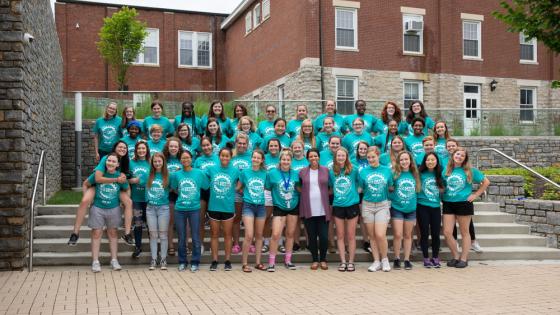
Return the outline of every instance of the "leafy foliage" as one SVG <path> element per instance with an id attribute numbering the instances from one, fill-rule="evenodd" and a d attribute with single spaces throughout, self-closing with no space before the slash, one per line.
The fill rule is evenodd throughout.
<path id="1" fill-rule="evenodd" d="M 496 168 L 482 171 L 487 175 L 519 175 L 524 177 L 524 189 L 526 197 L 535 197 L 535 178 L 532 173 L 522 168 Z M 560 183 L 560 167 L 536 167 L 535 170 L 539 173 L 557 183 Z M 547 200 L 560 200 L 560 192 L 549 184 L 545 184 L 543 195 L 539 198 Z"/>

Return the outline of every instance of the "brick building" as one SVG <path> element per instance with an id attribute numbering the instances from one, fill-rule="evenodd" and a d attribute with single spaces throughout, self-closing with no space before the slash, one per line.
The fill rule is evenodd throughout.
<path id="1" fill-rule="evenodd" d="M 355 99 L 378 100 L 393 100 L 406 108 L 414 98 L 422 100 L 431 111 L 441 110 L 438 115 L 447 119 L 459 119 L 466 132 L 473 129 L 486 117 L 479 109 L 518 108 L 512 121 L 534 124 L 537 113 L 534 109 L 560 107 L 560 91 L 550 89 L 550 81 L 559 78 L 560 59 L 540 43 L 517 34 L 507 32 L 506 25 L 492 17 L 492 12 L 499 9 L 499 0 L 445 1 L 425 0 L 369 1 L 317 0 L 243 0 L 229 16 L 203 13 L 171 11 L 163 9 L 139 8 L 140 18 L 159 33 L 159 38 L 151 37 L 148 41 L 158 57 L 159 63 L 132 66 L 130 90 L 186 89 L 233 90 L 237 99 L 254 100 L 312 99 L 336 99 L 340 113 L 352 113 Z M 96 32 L 101 26 L 102 18 L 117 10 L 104 4 L 87 4 L 74 0 L 58 0 L 56 8 L 57 25 L 65 61 L 65 90 L 111 89 L 116 85 L 108 78 L 107 69 L 95 50 Z M 180 37 L 186 33 L 197 34 L 200 49 L 200 37 L 210 38 L 211 48 L 206 66 L 186 67 L 181 65 Z M 319 102 L 309 108 L 314 115 L 322 110 Z M 449 108 L 456 110 L 452 117 L 445 114 Z M 79 13 L 86 9 L 92 13 L 85 16 Z M 293 114 L 293 108 L 288 106 L 286 115 Z M 485 122 L 492 124 L 492 117 Z"/>

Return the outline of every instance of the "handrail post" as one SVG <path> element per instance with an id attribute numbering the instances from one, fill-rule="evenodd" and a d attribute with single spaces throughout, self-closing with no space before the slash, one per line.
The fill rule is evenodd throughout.
<path id="1" fill-rule="evenodd" d="M 82 136 L 81 138 L 82 130 L 82 92 L 76 92 L 75 95 L 75 124 L 74 122 L 75 128 L 75 183 L 77 188 L 81 187 L 81 183 L 82 155 L 81 157 L 82 149 Z"/>
<path id="2" fill-rule="evenodd" d="M 34 210 L 35 208 L 35 200 L 37 188 L 38 183 L 41 170 L 45 162 L 44 160 L 45 150 L 42 150 L 41 153 L 33 188 L 30 211 L 29 226 L 29 252 L 28 271 L 31 272 L 33 271 L 33 240 L 34 236 L 35 214 Z"/>
<path id="3" fill-rule="evenodd" d="M 43 158 L 42 168 L 43 170 L 43 199 L 42 204 L 43 206 L 46 205 L 47 195 L 46 189 L 46 185 L 47 181 L 46 180 L 47 176 L 46 171 L 46 158 Z"/>

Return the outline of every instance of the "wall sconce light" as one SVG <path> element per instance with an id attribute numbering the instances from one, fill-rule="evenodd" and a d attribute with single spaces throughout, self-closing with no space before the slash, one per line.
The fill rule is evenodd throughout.
<path id="1" fill-rule="evenodd" d="M 490 84 L 490 88 L 492 92 L 496 89 L 498 82 L 494 79 L 490 82 L 489 86 Z"/>

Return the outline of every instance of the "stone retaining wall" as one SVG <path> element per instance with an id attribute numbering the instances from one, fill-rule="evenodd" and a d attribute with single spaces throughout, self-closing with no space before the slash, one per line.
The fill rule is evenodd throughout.
<path id="1" fill-rule="evenodd" d="M 536 235 L 545 236 L 547 239 L 547 245 L 550 247 L 560 248 L 560 201 L 540 200 L 523 200 L 509 199 L 505 201 L 505 212 L 517 215 L 516 216 L 516 222 L 529 225 L 531 226 L 531 232 Z"/>
<path id="2" fill-rule="evenodd" d="M 500 175 L 488 175 L 487 177 L 490 181 L 490 185 L 487 190 L 486 199 L 488 201 L 500 203 L 501 210 L 505 209 L 505 201 L 511 199 L 524 198 L 524 179 L 522 176 L 512 175 L 514 176 Z M 477 185 L 475 185 L 476 190 Z"/>

